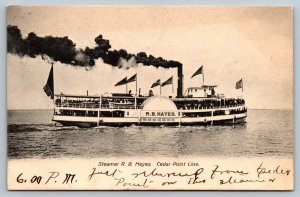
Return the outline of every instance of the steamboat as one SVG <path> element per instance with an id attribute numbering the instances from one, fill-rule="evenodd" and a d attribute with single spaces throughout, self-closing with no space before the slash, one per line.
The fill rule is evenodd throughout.
<path id="1" fill-rule="evenodd" d="M 54 107 L 53 121 L 64 126 L 92 127 L 103 126 L 128 126 L 132 125 L 149 126 L 157 126 L 166 125 L 170 126 L 199 125 L 220 125 L 245 123 L 247 115 L 247 110 L 244 98 L 227 98 L 222 94 L 217 94 L 215 90 L 218 85 L 204 85 L 204 78 L 203 65 L 198 69 L 192 77 L 203 74 L 203 84 L 198 87 L 188 87 L 183 95 L 183 75 L 181 66 L 177 68 L 177 96 L 164 97 L 159 95 L 154 95 L 151 89 L 147 95 L 142 95 L 137 91 L 133 94 L 129 92 L 123 93 L 115 93 L 100 95 L 80 95 L 54 94 L 53 71 L 53 64 L 48 79 L 44 89 L 45 93 L 53 99 Z M 131 82 L 137 82 L 137 74 L 127 79 L 127 77 L 118 82 L 116 85 L 124 85 Z M 173 76 L 163 83 L 159 80 L 154 83 L 151 88 L 158 86 L 173 85 Z M 243 88 L 242 79 L 236 83 L 236 89 Z"/>

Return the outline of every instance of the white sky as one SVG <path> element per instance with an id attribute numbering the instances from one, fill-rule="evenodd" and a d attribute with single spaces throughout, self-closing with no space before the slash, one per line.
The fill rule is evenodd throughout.
<path id="1" fill-rule="evenodd" d="M 223 93 L 227 96 L 239 96 L 243 93 L 235 88 L 235 83 L 242 77 L 244 81 L 244 90 L 243 94 L 249 108 L 293 109 L 293 22 L 292 9 L 287 7 L 202 7 L 194 6 L 190 7 L 178 6 L 157 7 L 149 6 L 86 6 L 28 7 L 8 7 L 7 12 L 7 24 L 16 25 L 20 28 L 24 38 L 30 32 L 34 32 L 40 36 L 67 36 L 76 43 L 77 47 L 94 46 L 94 38 L 100 34 L 109 39 L 113 49 L 125 49 L 131 53 L 136 53 L 141 51 L 170 60 L 176 60 L 183 63 L 184 79 L 184 88 L 202 85 L 202 75 L 190 79 L 191 75 L 203 64 L 206 84 L 218 84 L 217 93 Z M 176 69 L 166 69 L 141 66 L 129 69 L 117 69 L 105 64 L 101 60 L 97 60 L 94 68 L 89 71 L 56 62 L 54 66 L 55 82 L 55 93 L 78 94 L 86 94 L 87 89 L 91 95 L 108 92 L 125 92 L 125 86 L 114 87 L 114 84 L 126 76 L 129 77 L 138 72 L 138 85 L 144 94 L 148 92 L 152 83 L 159 79 L 166 80 L 173 75 L 177 82 L 177 74 Z M 43 92 L 43 87 L 46 82 L 51 65 L 39 57 L 34 59 L 27 57 L 21 58 L 15 55 L 8 54 L 7 63 L 8 109 L 31 109 L 52 108 L 52 100 Z M 172 94 L 170 85 L 162 88 L 164 95 Z M 131 83 L 128 88 L 135 92 L 135 83 Z M 159 93 L 159 87 L 154 88 L 154 93 Z M 176 94 L 176 82 L 173 94 Z"/>

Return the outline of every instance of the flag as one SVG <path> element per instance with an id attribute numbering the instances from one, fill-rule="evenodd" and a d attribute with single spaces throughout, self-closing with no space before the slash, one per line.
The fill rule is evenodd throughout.
<path id="1" fill-rule="evenodd" d="M 127 80 L 127 84 L 128 83 L 136 81 L 137 75 L 136 73 L 135 75 L 134 75 Z"/>
<path id="2" fill-rule="evenodd" d="M 161 84 L 162 87 L 166 85 L 173 84 L 173 76 Z"/>
<path id="3" fill-rule="evenodd" d="M 53 70 L 53 66 L 52 64 L 51 70 L 50 70 L 47 82 L 43 88 L 45 93 L 46 93 L 46 95 L 51 97 L 52 100 L 54 97 L 54 85 Z"/>
<path id="4" fill-rule="evenodd" d="M 154 83 L 152 84 L 151 88 L 153 88 L 159 85 L 160 85 L 160 79 L 158 80 Z"/>
<path id="5" fill-rule="evenodd" d="M 123 85 L 127 83 L 127 77 L 126 77 L 120 81 L 119 82 L 114 85 L 117 86 Z"/>
<path id="6" fill-rule="evenodd" d="M 237 83 L 236 81 L 236 89 L 238 89 L 242 88 L 243 90 L 243 82 L 241 78 Z"/>
<path id="7" fill-rule="evenodd" d="M 203 65 L 192 75 L 191 79 L 192 78 L 197 75 L 202 74 L 203 74 Z"/>

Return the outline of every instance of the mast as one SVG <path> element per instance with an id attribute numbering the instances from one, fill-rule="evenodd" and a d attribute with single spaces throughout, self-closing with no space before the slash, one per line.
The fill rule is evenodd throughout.
<path id="1" fill-rule="evenodd" d="M 54 95 L 55 90 L 54 92 L 55 88 L 54 83 L 54 64 L 55 63 L 51 62 L 51 66 L 52 64 L 51 69 L 53 73 L 52 81 L 53 87 L 53 100 L 54 112 L 55 114 L 55 97 L 54 99 L 55 95 L 54 97 L 55 93 Z"/>
<path id="2" fill-rule="evenodd" d="M 54 89 L 55 91 L 54 80 L 54 63 L 53 62 L 51 63 L 53 70 L 53 76 L 52 80 L 53 86 L 53 98 L 54 98 L 54 93 L 55 93 Z M 54 100 L 54 99 L 53 99 L 53 100 Z"/>
<path id="3" fill-rule="evenodd" d="M 174 93 L 174 86 L 172 81 L 172 93 Z"/>
<path id="4" fill-rule="evenodd" d="M 202 70 L 203 82 L 203 86 L 204 84 L 204 66 Z"/>
<path id="5" fill-rule="evenodd" d="M 137 95 L 135 95 L 135 109 L 137 109 Z"/>
<path id="6" fill-rule="evenodd" d="M 98 118 L 97 122 L 97 126 L 99 126 L 99 123 L 100 119 L 99 121 L 100 117 L 100 111 L 102 103 L 102 95 L 100 94 L 99 100 L 100 98 L 99 103 L 98 111 L 97 118 Z"/>
<path id="7" fill-rule="evenodd" d="M 160 97 L 161 95 L 161 83 L 160 85 Z"/>
<path id="8" fill-rule="evenodd" d="M 135 91 L 137 97 L 137 74 L 136 76 L 136 84 Z"/>

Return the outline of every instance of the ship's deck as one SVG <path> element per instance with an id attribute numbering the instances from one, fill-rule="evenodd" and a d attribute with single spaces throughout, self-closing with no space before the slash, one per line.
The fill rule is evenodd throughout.
<path id="1" fill-rule="evenodd" d="M 56 108 L 70 108 L 96 109 L 142 109 L 144 101 L 151 97 L 102 97 L 88 96 L 90 97 L 62 96 L 60 95 L 54 102 Z M 170 100 L 174 102 L 178 110 L 194 110 L 211 109 L 226 108 L 237 107 L 245 105 L 244 99 L 236 98 L 238 99 L 230 98 L 170 98 Z"/>

